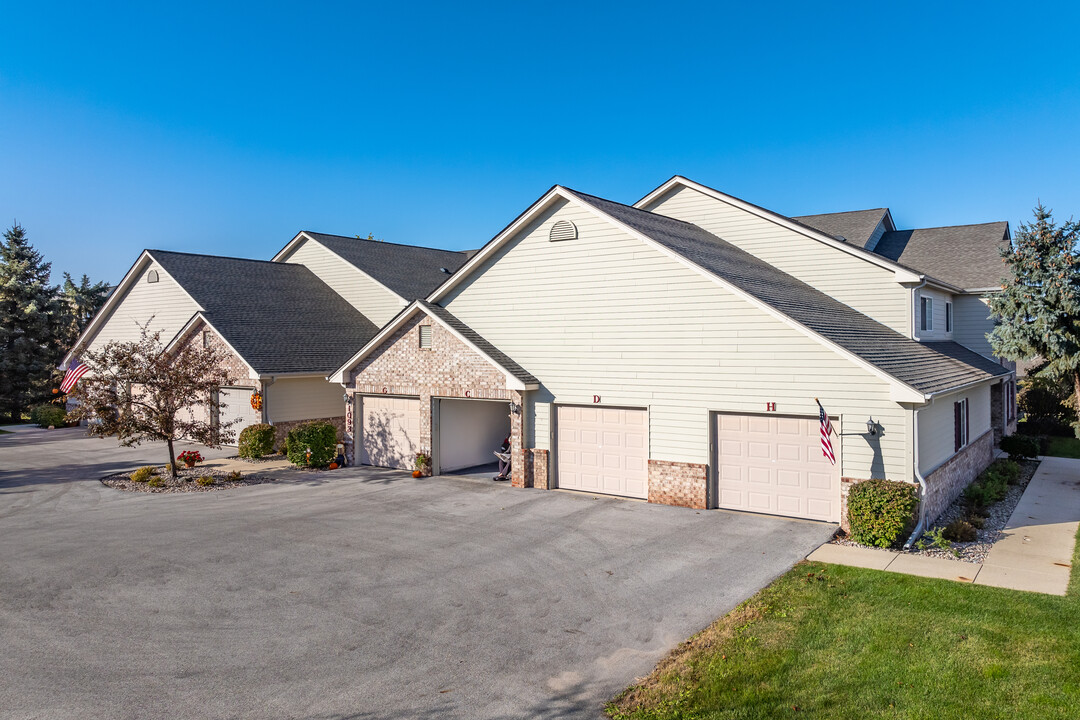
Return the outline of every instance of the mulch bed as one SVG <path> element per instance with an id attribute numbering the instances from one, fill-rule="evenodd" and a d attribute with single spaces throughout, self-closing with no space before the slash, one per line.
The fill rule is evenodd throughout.
<path id="1" fill-rule="evenodd" d="M 245 486 L 274 482 L 275 478 L 266 475 L 252 474 L 243 474 L 240 479 L 229 479 L 231 472 L 212 469 L 201 469 L 197 467 L 192 469 L 183 468 L 178 471 L 178 478 L 174 480 L 164 468 L 159 468 L 152 478 L 163 482 L 163 486 L 153 487 L 147 482 L 133 482 L 130 477 L 131 473 L 120 473 L 101 478 L 102 484 L 115 489 L 132 492 L 166 493 L 209 492 Z M 213 477 L 216 482 L 212 485 L 199 485 L 195 479 L 205 476 Z"/>
<path id="2" fill-rule="evenodd" d="M 951 550 L 934 547 L 929 547 L 920 551 L 914 547 L 905 553 L 979 564 L 984 562 L 993 544 L 1002 537 L 1002 532 L 1039 465 L 1039 460 L 1020 461 L 1021 473 L 1018 483 L 1010 486 L 1005 498 L 987 509 L 989 515 L 984 522 L 984 527 L 977 530 L 977 539 L 971 542 L 953 542 Z M 943 528 L 953 521 L 966 518 L 968 514 L 962 494 L 945 510 L 928 530 Z M 836 544 L 865 547 L 848 539 L 842 531 L 838 531 L 832 542 Z"/>

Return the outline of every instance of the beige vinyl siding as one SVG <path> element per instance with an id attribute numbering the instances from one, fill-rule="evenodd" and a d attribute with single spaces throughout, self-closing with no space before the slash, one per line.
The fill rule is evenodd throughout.
<path id="1" fill-rule="evenodd" d="M 168 344 L 200 308 L 190 297 L 157 263 L 151 261 L 142 270 L 135 282 L 112 310 L 96 334 L 87 341 L 89 349 L 98 350 L 110 341 L 128 342 L 138 340 L 140 336 L 140 326 L 150 320 L 150 331 L 161 331 L 161 341 Z M 158 283 L 147 283 L 147 277 L 151 270 L 158 272 Z"/>
<path id="2" fill-rule="evenodd" d="M 959 343 L 970 349 L 989 357 L 993 357 L 993 351 L 986 337 L 995 327 L 985 298 L 972 295 L 961 295 L 956 297 L 954 307 L 954 339 Z"/>
<path id="3" fill-rule="evenodd" d="M 690 222 L 766 261 L 778 268 L 901 333 L 908 334 L 910 293 L 895 281 L 894 272 L 742 210 L 691 188 L 678 187 L 652 202 L 646 210 Z"/>
<path id="4" fill-rule="evenodd" d="M 955 454 L 955 432 L 953 403 L 966 397 L 969 403 L 969 443 L 977 439 L 991 428 L 990 402 L 990 384 L 988 383 L 957 393 L 935 398 L 932 403 L 918 410 L 919 456 L 920 471 L 926 475 Z"/>
<path id="5" fill-rule="evenodd" d="M 709 412 L 764 413 L 768 402 L 776 402 L 778 414 L 817 416 L 813 397 L 819 397 L 834 418 L 845 412 L 844 424 L 862 428 L 871 413 L 887 430 L 872 442 L 858 435 L 839 439 L 845 476 L 868 477 L 872 470 L 898 478 L 910 478 L 905 411 L 890 399 L 887 383 L 665 254 L 574 205 L 561 204 L 538 218 L 443 301 L 449 310 L 540 379 L 542 386 L 531 408 L 536 447 L 551 448 L 552 403 L 591 405 L 596 394 L 603 405 L 649 409 L 651 459 L 709 463 Z M 580 231 L 578 240 L 549 243 L 547 231 L 555 219 L 572 219 Z"/>
<path id="6" fill-rule="evenodd" d="M 329 250 L 314 240 L 306 240 L 280 261 L 305 265 L 319 278 L 376 325 L 381 326 L 385 324 L 402 310 L 407 303 L 393 292 Z"/>
<path id="7" fill-rule="evenodd" d="M 343 389 L 339 384 L 331 384 L 321 377 L 313 378 L 279 378 L 266 390 L 266 405 L 268 417 L 271 423 L 288 421 L 316 419 L 343 416 L 345 412 Z"/>
<path id="8" fill-rule="evenodd" d="M 955 331 L 956 313 L 956 306 L 952 294 L 926 287 L 915 290 L 915 320 L 917 329 L 916 336 L 923 341 L 937 341 L 952 340 L 954 332 L 946 332 L 946 302 L 953 302 L 953 319 Z M 921 330 L 921 298 L 930 298 L 932 302 L 932 330 L 928 331 Z"/>

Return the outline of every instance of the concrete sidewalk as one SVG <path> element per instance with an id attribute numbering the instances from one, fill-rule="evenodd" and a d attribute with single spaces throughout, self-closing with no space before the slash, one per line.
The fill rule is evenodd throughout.
<path id="1" fill-rule="evenodd" d="M 895 552 L 827 543 L 807 556 L 810 560 L 1028 591 L 1064 596 L 1068 586 L 1076 534 L 1080 523 L 1080 460 L 1045 456 L 1003 531 L 1003 537 L 994 544 L 983 565 Z"/>

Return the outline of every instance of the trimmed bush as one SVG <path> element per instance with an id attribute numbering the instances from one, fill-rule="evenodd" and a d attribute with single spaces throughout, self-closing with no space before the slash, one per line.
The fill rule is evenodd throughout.
<path id="1" fill-rule="evenodd" d="M 1009 484 L 1015 483 L 1019 477 L 1020 468 L 1017 463 L 1010 461 L 997 461 L 992 464 L 977 477 L 964 491 L 964 496 L 970 506 L 977 507 L 987 507 L 1003 499 L 1008 492 Z"/>
<path id="2" fill-rule="evenodd" d="M 275 430 L 273 426 L 268 424 L 254 424 L 246 427 L 241 431 L 238 442 L 238 453 L 241 458 L 259 458 L 272 452 L 275 436 Z"/>
<path id="3" fill-rule="evenodd" d="M 65 425 L 67 421 L 67 414 L 64 408 L 54 404 L 41 404 L 30 409 L 30 417 L 32 422 L 42 428 L 55 427 L 61 427 Z"/>
<path id="4" fill-rule="evenodd" d="M 1004 474 L 1009 485 L 1017 484 L 1020 478 L 1021 472 L 1021 468 L 1018 462 L 1011 460 L 997 460 L 994 464 L 999 466 L 1000 471 Z"/>
<path id="5" fill-rule="evenodd" d="M 971 542 L 977 540 L 977 533 L 975 527 L 965 520 L 955 520 L 943 529 L 943 536 L 947 539 L 954 542 Z"/>
<path id="6" fill-rule="evenodd" d="M 165 482 L 162 478 L 158 477 L 154 477 L 147 482 L 148 486 L 157 488 L 165 486 Z"/>
<path id="7" fill-rule="evenodd" d="M 877 479 L 864 481 L 854 485 L 849 492 L 847 503 L 852 540 L 860 544 L 879 547 L 890 547 L 905 539 L 914 527 L 918 496 L 917 487 L 908 483 Z"/>
<path id="8" fill-rule="evenodd" d="M 1000 449 L 1005 452 L 1009 453 L 1009 458 L 1014 461 L 1025 459 L 1034 458 L 1039 454 L 1040 446 L 1038 439 L 1030 436 L 1018 434 L 1003 437 L 1000 443 Z"/>
<path id="9" fill-rule="evenodd" d="M 145 466 L 139 468 L 128 476 L 133 482 L 140 483 L 149 481 L 154 475 L 156 468 L 153 466 Z"/>
<path id="10" fill-rule="evenodd" d="M 289 461 L 298 466 L 326 468 L 334 458 L 337 441 L 337 429 L 333 424 L 325 422 L 310 422 L 298 426 L 289 431 L 286 441 L 286 452 Z M 306 456 L 310 449 L 310 459 Z"/>
<path id="11" fill-rule="evenodd" d="M 211 476 L 201 476 L 195 480 L 197 485 L 202 486 L 210 486 L 215 484 L 215 479 Z"/>

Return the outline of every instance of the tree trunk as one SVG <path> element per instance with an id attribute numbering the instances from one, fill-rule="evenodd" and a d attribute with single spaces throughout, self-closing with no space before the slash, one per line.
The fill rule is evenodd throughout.
<path id="1" fill-rule="evenodd" d="M 172 478 L 175 479 L 178 477 L 174 446 L 173 439 L 170 437 L 167 441 L 169 453 L 171 474 Z"/>

